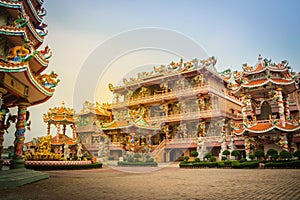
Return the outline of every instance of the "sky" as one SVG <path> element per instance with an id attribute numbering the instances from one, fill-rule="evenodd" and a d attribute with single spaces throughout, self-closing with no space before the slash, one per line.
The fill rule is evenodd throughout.
<path id="1" fill-rule="evenodd" d="M 203 59 L 207 56 L 216 56 L 218 60 L 216 66 L 217 70 L 221 71 L 229 67 L 235 70 L 240 70 L 243 63 L 255 65 L 259 54 L 276 62 L 287 59 L 295 72 L 300 72 L 300 26 L 299 1 L 260 0 L 247 1 L 229 0 L 225 1 L 219 0 L 204 1 L 200 0 L 179 1 L 155 0 L 148 1 L 144 0 L 121 1 L 115 0 L 108 1 L 96 0 L 45 0 L 44 6 L 48 13 L 44 18 L 49 32 L 44 42 L 53 52 L 53 56 L 45 73 L 49 73 L 53 70 L 59 74 L 60 82 L 52 98 L 45 103 L 30 107 L 31 117 L 31 131 L 26 132 L 26 141 L 30 141 L 32 138 L 46 135 L 46 126 L 43 121 L 42 117 L 51 107 L 60 106 L 63 100 L 66 106 L 75 108 L 78 113 L 86 99 L 91 102 L 111 102 L 111 93 L 108 89 L 107 84 L 120 85 L 125 75 L 133 76 L 138 71 L 146 68 L 151 69 L 154 65 L 167 64 L 173 61 L 178 61 L 182 57 L 187 60 L 195 57 Z M 13 145 L 14 135 L 14 128 L 5 136 L 4 147 Z M 54 126 L 51 133 L 55 134 Z"/>

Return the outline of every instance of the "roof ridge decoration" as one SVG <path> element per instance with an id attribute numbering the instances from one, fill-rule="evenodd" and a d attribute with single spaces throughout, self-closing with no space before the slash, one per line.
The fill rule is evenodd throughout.
<path id="1" fill-rule="evenodd" d="M 188 71 L 199 70 L 205 67 L 207 70 L 219 77 L 221 77 L 215 68 L 217 61 L 216 57 L 213 56 L 206 59 L 198 60 L 200 59 L 195 58 L 190 61 L 185 62 L 184 63 L 182 58 L 177 62 L 172 61 L 172 62 L 166 65 L 160 65 L 159 67 L 153 66 L 153 71 L 147 72 L 140 72 L 138 73 L 136 78 L 129 78 L 129 81 L 127 78 L 123 78 L 123 86 L 114 86 L 110 82 L 108 86 L 110 91 L 114 91 L 115 88 L 117 88 L 131 85 L 153 78 L 161 76 L 167 76 L 171 75 L 175 73 L 183 73 Z"/>
<path id="2" fill-rule="evenodd" d="M 51 91 L 54 91 L 54 88 L 57 87 L 57 86 L 60 81 L 61 80 L 57 78 L 58 76 L 53 70 L 50 74 L 46 74 L 38 75 L 37 78 L 38 80 L 43 86 Z"/>
<path id="3" fill-rule="evenodd" d="M 76 121 L 75 112 L 73 108 L 70 108 L 66 107 L 64 102 L 62 102 L 62 106 L 58 107 L 49 108 L 48 112 L 45 114 L 43 114 L 44 123 L 45 122 L 49 122 L 54 121 L 52 122 L 66 121 L 69 123 L 73 123 Z"/>
<path id="4" fill-rule="evenodd" d="M 78 115 L 82 115 L 90 113 L 97 114 L 101 115 L 110 116 L 111 114 L 109 110 L 109 108 L 111 105 L 107 103 L 103 103 L 101 104 L 98 102 L 94 103 L 88 102 L 90 101 L 85 101 L 83 105 L 83 108 L 79 111 Z"/>

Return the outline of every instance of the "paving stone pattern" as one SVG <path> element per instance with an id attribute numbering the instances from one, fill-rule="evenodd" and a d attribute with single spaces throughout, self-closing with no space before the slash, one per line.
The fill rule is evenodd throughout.
<path id="1" fill-rule="evenodd" d="M 20 187 L 16 188 L 1 188 L 0 193 L 0 199 L 10 200 L 11 199 L 75 199 L 142 199 L 234 199 L 247 199 L 298 200 L 300 199 L 300 170 L 296 169 L 283 170 L 277 169 L 181 169 L 177 167 L 167 167 L 151 172 L 146 168 L 131 168 L 141 173 L 128 173 L 104 166 L 102 169 L 84 170 L 48 171 L 51 178 Z"/>

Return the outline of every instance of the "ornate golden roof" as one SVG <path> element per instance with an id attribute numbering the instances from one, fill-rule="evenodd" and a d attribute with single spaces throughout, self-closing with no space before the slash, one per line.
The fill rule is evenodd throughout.
<path id="1" fill-rule="evenodd" d="M 49 110 L 43 117 L 44 122 L 51 123 L 56 124 L 54 123 L 71 124 L 76 122 L 76 118 L 74 117 L 75 113 L 74 109 L 65 107 L 65 105 L 63 101 L 61 107 L 57 107 L 51 108 Z"/>

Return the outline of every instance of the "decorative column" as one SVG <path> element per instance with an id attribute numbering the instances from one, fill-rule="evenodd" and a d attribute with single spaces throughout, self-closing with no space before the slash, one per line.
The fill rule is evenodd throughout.
<path id="1" fill-rule="evenodd" d="M 225 119 L 222 119 L 218 124 L 220 128 L 221 126 L 221 134 L 220 132 L 221 140 L 219 141 L 221 144 L 221 149 L 219 155 L 219 159 L 222 160 L 223 153 L 226 149 L 227 151 L 226 138 L 226 126 Z"/>
<path id="2" fill-rule="evenodd" d="M 282 92 L 282 88 L 278 88 L 277 91 L 278 95 L 277 97 L 277 101 L 279 109 L 280 125 L 283 127 L 285 127 L 286 121 L 285 122 L 284 108 L 283 99 Z"/>
<path id="3" fill-rule="evenodd" d="M 50 131 L 51 125 L 48 121 L 47 128 L 47 135 L 50 135 Z"/>
<path id="4" fill-rule="evenodd" d="M 65 136 L 66 130 L 66 124 L 63 124 L 63 133 Z"/>
<path id="5" fill-rule="evenodd" d="M 76 127 L 75 123 L 73 124 L 72 124 L 71 128 L 72 126 L 72 130 L 73 138 L 77 138 L 78 137 L 76 129 Z"/>
<path id="6" fill-rule="evenodd" d="M 57 134 L 58 136 L 61 132 L 61 128 L 59 123 L 56 124 L 57 132 Z"/>
<path id="7" fill-rule="evenodd" d="M 290 120 L 290 115 L 289 102 L 287 96 L 284 98 L 285 112 L 285 118 L 286 120 Z"/>
<path id="8" fill-rule="evenodd" d="M 5 126 L 5 117 L 8 110 L 1 105 L 3 105 L 2 94 L 5 94 L 7 92 L 4 88 L 0 88 L 0 109 L 1 107 L 0 114 L 0 171 L 2 168 L 2 161 L 1 159 L 3 147 L 4 136 Z"/>
<path id="9" fill-rule="evenodd" d="M 241 94 L 242 104 L 242 111 L 243 123 L 245 123 L 245 119 L 247 118 L 246 107 L 246 98 L 244 94 Z"/>
<path id="10" fill-rule="evenodd" d="M 251 142 L 250 138 L 245 137 L 244 143 L 246 155 L 246 160 L 250 160 L 249 155 L 250 157 L 251 151 Z"/>
<path id="11" fill-rule="evenodd" d="M 26 115 L 27 113 L 27 108 L 30 104 L 28 102 L 22 101 L 17 104 L 18 108 L 18 112 L 17 119 L 15 135 L 14 148 L 14 158 L 11 162 L 10 168 L 13 169 L 22 168 L 26 167 L 24 165 L 25 161 L 23 159 L 23 146 L 25 138 L 25 133 L 27 124 L 27 120 L 28 120 Z"/>

